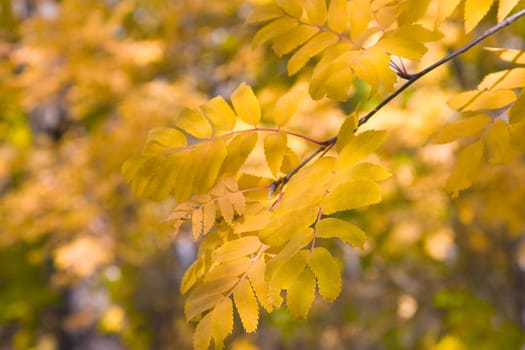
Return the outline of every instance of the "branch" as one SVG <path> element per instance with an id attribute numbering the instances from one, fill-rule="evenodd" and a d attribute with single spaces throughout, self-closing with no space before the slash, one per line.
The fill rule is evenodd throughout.
<path id="1" fill-rule="evenodd" d="M 357 127 L 355 131 L 362 125 L 369 121 L 375 114 L 405 90 L 415 82 L 430 72 L 465 52 L 476 45 L 480 42 L 512 23 L 521 17 L 525 15 L 525 9 L 518 12 L 492 27 L 473 40 L 457 50 L 449 54 L 440 60 L 417 73 L 408 75 L 410 78 L 400 87 L 383 100 L 372 110 L 363 117 L 359 119 Z M 270 186 L 270 195 L 274 193 L 279 186 L 284 186 L 289 179 L 317 155 L 336 143 L 337 137 L 335 136 L 323 142 L 321 146 L 307 157 L 307 158 L 285 176 L 273 182 Z"/>

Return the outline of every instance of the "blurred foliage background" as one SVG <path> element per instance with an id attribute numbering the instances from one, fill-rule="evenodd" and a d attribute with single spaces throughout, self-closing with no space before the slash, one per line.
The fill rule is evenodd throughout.
<path id="1" fill-rule="evenodd" d="M 192 325 L 185 323 L 178 286 L 183 273 L 193 260 L 196 248 L 189 233 L 173 237 L 163 219 L 175 203 L 169 200 L 159 203 L 134 199 L 119 172 L 124 159 L 139 152 L 149 128 L 168 125 L 177 111 L 186 106 L 195 107 L 215 95 L 227 96 L 243 80 L 253 85 L 266 109 L 286 90 L 304 84 L 304 76 L 286 77 L 285 65 L 267 49 L 252 49 L 250 42 L 255 29 L 242 24 L 254 5 L 265 1 L 143 0 L 0 0 L 0 349 L 191 349 Z M 485 73 L 506 67 L 495 55 L 477 48 L 423 79 L 366 126 L 390 130 L 389 138 L 378 157 L 394 175 L 384 186 L 385 201 L 369 210 L 349 213 L 371 235 L 364 251 L 333 245 L 345 269 L 343 293 L 333 305 L 317 301 L 307 322 L 294 321 L 283 309 L 265 316 L 258 333 L 247 335 L 238 333 L 229 338 L 229 349 L 523 349 L 525 322 L 525 161 L 522 157 L 507 165 L 485 167 L 476 186 L 453 201 L 441 188 L 454 163 L 455 145 L 431 145 L 428 140 L 444 121 L 456 116 L 444 103 L 456 91 L 475 86 Z M 372 107 L 380 97 L 368 98 L 368 88 L 357 81 L 351 100 L 337 104 L 328 100 L 305 102 L 292 122 L 296 130 L 321 140 L 335 135 L 345 113 Z M 446 40 L 433 44 L 421 63 L 408 64 L 414 72 L 472 38 L 464 36 L 460 20 L 451 20 L 443 27 Z M 486 46 L 524 48 L 525 23 L 524 19 L 490 39 Z M 479 31 L 495 22 L 493 13 Z M 254 171 L 264 171 L 262 163 L 252 165 Z"/>

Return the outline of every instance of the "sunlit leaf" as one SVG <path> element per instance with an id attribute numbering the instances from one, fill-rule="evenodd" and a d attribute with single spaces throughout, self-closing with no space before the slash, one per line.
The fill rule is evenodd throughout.
<path id="1" fill-rule="evenodd" d="M 219 302 L 212 312 L 212 334 L 215 344 L 215 349 L 224 349 L 224 340 L 227 336 L 233 332 L 233 305 L 231 299 L 227 296 L 223 301 Z"/>
<path id="2" fill-rule="evenodd" d="M 222 97 L 217 96 L 201 106 L 201 109 L 208 119 L 220 130 L 224 130 L 228 131 L 232 129 L 235 125 L 236 117 L 232 109 Z"/>
<path id="3" fill-rule="evenodd" d="M 306 319 L 312 304 L 315 298 L 315 289 L 316 283 L 315 278 L 310 269 L 306 268 L 302 272 L 289 287 L 287 290 L 287 308 L 293 318 Z"/>
<path id="4" fill-rule="evenodd" d="M 342 284 L 340 270 L 339 266 L 331 254 L 324 247 L 316 247 L 308 258 L 308 264 L 317 279 L 317 284 L 320 294 L 326 301 L 334 301 L 341 292 Z"/>
<path id="5" fill-rule="evenodd" d="M 474 116 L 451 122 L 444 125 L 433 138 L 432 141 L 437 144 L 448 143 L 456 140 L 462 137 L 470 136 L 474 136 L 480 134 L 484 129 L 487 124 L 491 121 L 490 117 L 484 114 L 479 114 Z"/>
<path id="6" fill-rule="evenodd" d="M 357 180 L 341 184 L 328 194 L 322 201 L 321 205 L 325 214 L 331 214 L 338 211 L 353 209 L 377 203 L 381 200 L 381 191 L 379 185 L 372 181 L 366 180 Z"/>
<path id="7" fill-rule="evenodd" d="M 264 140 L 264 150 L 267 163 L 270 169 L 275 176 L 279 170 L 281 166 L 284 155 L 287 150 L 287 140 L 286 133 L 282 132 L 275 132 L 267 135 Z"/>
<path id="8" fill-rule="evenodd" d="M 211 137 L 213 131 L 211 126 L 207 119 L 200 113 L 195 110 L 186 108 L 182 111 L 178 117 L 176 122 L 177 126 L 194 137 L 202 139 Z"/>
<path id="9" fill-rule="evenodd" d="M 212 314 L 210 313 L 205 316 L 198 324 L 195 330 L 193 337 L 193 345 L 195 350 L 207 350 L 211 341 L 213 333 Z"/>
<path id="10" fill-rule="evenodd" d="M 465 3 L 464 15 L 465 17 L 465 30 L 468 34 L 481 20 L 487 13 L 492 5 L 494 0 L 466 0 Z"/>
<path id="11" fill-rule="evenodd" d="M 319 221 L 316 226 L 316 236 L 320 238 L 339 238 L 344 242 L 350 245 L 362 248 L 366 240 L 366 234 L 360 229 L 356 226 L 346 221 L 335 218 L 326 218 Z"/>
<path id="12" fill-rule="evenodd" d="M 259 316 L 258 311 L 258 307 L 256 298 L 251 286 L 247 279 L 242 279 L 237 286 L 233 289 L 233 295 L 235 303 L 236 308 L 239 314 L 242 324 L 246 332 L 253 332 L 257 329 Z"/>
<path id="13" fill-rule="evenodd" d="M 258 124 L 261 117 L 261 112 L 259 103 L 255 95 L 250 87 L 243 82 L 231 95 L 231 100 L 236 112 L 240 119 L 249 124 L 254 125 L 254 126 Z"/>

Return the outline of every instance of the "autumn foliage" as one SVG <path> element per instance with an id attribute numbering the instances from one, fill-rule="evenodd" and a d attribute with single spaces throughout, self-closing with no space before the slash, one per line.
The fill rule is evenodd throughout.
<path id="1" fill-rule="evenodd" d="M 129 348 L 273 348 L 310 348 L 461 349 L 519 349 L 523 344 L 525 305 L 525 214 L 522 203 L 525 198 L 525 47 L 525 12 L 522 1 L 422 0 L 287 0 L 214 3 L 195 1 L 123 1 L 111 4 L 101 1 L 94 7 L 67 0 L 26 18 L 18 18 L 14 6 L 1 13 L 12 22 L 2 30 L 6 55 L 0 69 L 11 78 L 1 82 L 5 114 L 2 177 L 2 251 L 17 249 L 27 255 L 22 267 L 0 270 L 0 276 L 27 270 L 38 275 L 38 266 L 48 263 L 42 282 L 27 285 L 22 277 L 10 277 L 14 287 L 0 297 L 9 307 L 0 320 L 16 329 L 6 342 L 20 348 L 49 341 L 55 347 L 67 347 L 69 337 L 56 337 L 54 332 L 87 333 L 93 339 L 109 334 Z M 59 294 L 83 291 L 86 283 L 106 296 L 105 303 L 87 311 L 68 299 L 65 317 L 48 309 L 62 302 Z M 40 319 L 33 315 L 50 313 L 57 324 L 39 335 Z M 12 294 L 20 290 L 35 312 L 21 308 Z M 160 276 L 157 288 L 148 289 L 151 276 Z M 276 330 L 281 337 L 269 345 L 264 342 Z M 43 290 L 41 299 L 25 295 L 30 290 Z M 177 251 L 177 259 L 170 258 L 170 249 Z"/>

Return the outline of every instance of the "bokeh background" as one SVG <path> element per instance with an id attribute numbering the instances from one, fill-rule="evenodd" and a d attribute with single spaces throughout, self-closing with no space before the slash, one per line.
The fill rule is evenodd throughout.
<path id="1" fill-rule="evenodd" d="M 215 95 L 227 96 L 243 80 L 253 86 L 266 109 L 289 88 L 303 88 L 309 73 L 287 78 L 285 60 L 277 58 L 269 48 L 252 48 L 250 41 L 256 28 L 242 24 L 254 6 L 265 0 L 230 1 L 178 0 L 0 0 L 0 349 L 73 349 L 77 350 L 158 349 L 191 349 L 193 327 L 184 320 L 179 284 L 183 274 L 196 255 L 196 247 L 188 231 L 174 237 L 164 219 L 175 204 L 172 199 L 158 203 L 134 198 L 119 172 L 123 161 L 139 152 L 149 128 L 170 126 L 174 116 L 182 107 L 195 107 Z M 335 244 L 331 247 L 345 267 L 343 293 L 333 305 L 317 300 L 307 321 L 294 321 L 284 309 L 263 315 L 258 333 L 245 335 L 238 325 L 226 345 L 232 349 L 422 349 L 445 350 L 482 349 L 524 349 L 525 306 L 525 161 L 522 155 L 507 165 L 485 166 L 475 186 L 453 201 L 441 188 L 453 165 L 457 144 L 435 146 L 428 140 L 447 119 L 458 117 L 445 103 L 456 91 L 474 87 L 486 73 L 509 66 L 490 53 L 478 48 L 424 78 L 366 126 L 390 130 L 388 141 L 376 158 L 394 174 L 383 186 L 385 200 L 378 206 L 347 214 L 370 234 L 364 251 Z M 350 99 L 342 104 L 327 100 L 304 102 L 291 124 L 294 129 L 321 140 L 335 135 L 345 113 L 371 108 L 382 96 L 369 97 L 367 85 L 357 81 Z M 446 39 L 432 45 L 421 63 L 405 62 L 411 71 L 438 59 L 495 22 L 494 8 L 477 31 L 467 37 L 463 33 L 460 10 L 442 27 Z M 485 42 L 489 46 L 525 49 L 525 18 Z M 255 159 L 250 170 L 265 172 L 264 161 Z M 432 3 L 426 19 L 432 22 Z M 297 150 L 308 150 L 298 143 Z"/>

